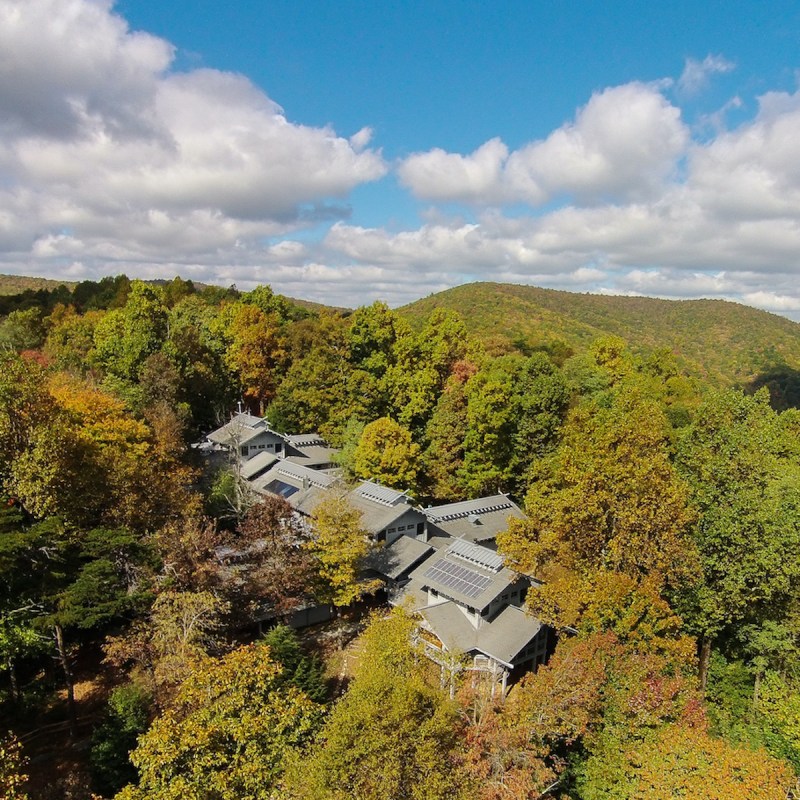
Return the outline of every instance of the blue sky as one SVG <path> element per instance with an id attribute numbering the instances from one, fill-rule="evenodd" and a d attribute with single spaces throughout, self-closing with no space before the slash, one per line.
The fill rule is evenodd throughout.
<path id="1" fill-rule="evenodd" d="M 216 2 L 168 3 L 139 0 L 0 0 L 0 222 L 0 271 L 75 279 L 119 272 L 145 277 L 182 276 L 247 288 L 263 281 L 288 294 L 351 307 L 381 297 L 395 306 L 467 280 L 500 280 L 573 290 L 672 297 L 723 297 L 800 318 L 800 93 L 800 7 L 795 3 L 489 2 Z"/>

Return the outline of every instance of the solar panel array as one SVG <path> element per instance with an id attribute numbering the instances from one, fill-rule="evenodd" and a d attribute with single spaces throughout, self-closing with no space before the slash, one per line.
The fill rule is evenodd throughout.
<path id="1" fill-rule="evenodd" d="M 369 482 L 365 482 L 358 488 L 358 493 L 361 497 L 386 506 L 392 506 L 406 496 L 404 494 L 395 490 Z"/>
<path id="2" fill-rule="evenodd" d="M 426 515 L 434 522 L 450 521 L 472 515 L 479 515 L 502 510 L 511 509 L 513 505 L 509 502 L 501 502 L 492 505 L 484 506 L 475 506 L 471 504 L 465 504 L 461 508 L 457 507 L 461 504 L 452 504 L 452 506 L 445 506 L 442 513 L 433 508 L 425 510 Z"/>
<path id="3" fill-rule="evenodd" d="M 442 558 L 438 560 L 424 572 L 424 576 L 433 580 L 445 587 L 451 588 L 468 597 L 473 598 L 478 596 L 492 583 L 492 579 L 482 575 L 472 570 Z"/>
<path id="4" fill-rule="evenodd" d="M 297 492 L 298 488 L 285 483 L 285 482 L 275 479 L 268 484 L 263 488 L 267 491 L 279 495 L 285 499 L 291 496 Z"/>
<path id="5" fill-rule="evenodd" d="M 448 553 L 467 561 L 475 564 L 485 569 L 497 572 L 502 568 L 504 559 L 496 552 L 488 548 L 477 545 L 462 539 L 456 539 L 448 548 Z"/>

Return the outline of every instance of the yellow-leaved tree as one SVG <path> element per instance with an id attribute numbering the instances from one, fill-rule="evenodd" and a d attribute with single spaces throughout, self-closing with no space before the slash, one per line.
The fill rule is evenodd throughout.
<path id="1" fill-rule="evenodd" d="M 312 537 L 304 546 L 315 557 L 318 579 L 317 597 L 322 601 L 341 607 L 349 605 L 363 595 L 379 587 L 380 581 L 363 580 L 360 573 L 371 547 L 368 533 L 363 529 L 359 512 L 350 505 L 343 494 L 330 493 L 316 508 L 312 517 Z"/>
<path id="2" fill-rule="evenodd" d="M 251 645 L 236 650 L 221 659 L 207 658 L 197 662 L 178 693 L 174 702 L 140 739 L 130 758 L 139 772 L 139 784 L 126 786 L 117 796 L 117 800 L 205 800 L 212 797 L 218 800 L 266 800 L 273 797 L 276 784 L 282 773 L 287 754 L 306 743 L 319 725 L 323 709 L 302 692 L 281 680 L 281 668 L 272 659 L 267 646 Z"/>
<path id="3" fill-rule="evenodd" d="M 411 643 L 415 622 L 403 612 L 394 612 L 390 617 L 373 619 L 362 639 L 363 646 L 355 676 L 346 694 L 334 707 L 313 746 L 302 758 L 296 756 L 287 772 L 281 797 L 296 800 L 450 800 L 473 795 L 465 793 L 467 779 L 460 768 L 461 723 L 456 705 L 438 685 L 438 672 L 433 686 L 426 676 L 426 662 Z"/>
<path id="4" fill-rule="evenodd" d="M 419 471 L 421 450 L 419 446 L 412 441 L 411 433 L 400 424 L 385 416 L 365 426 L 354 452 L 352 470 L 356 477 L 371 480 L 394 489 L 408 489 L 416 486 Z"/>

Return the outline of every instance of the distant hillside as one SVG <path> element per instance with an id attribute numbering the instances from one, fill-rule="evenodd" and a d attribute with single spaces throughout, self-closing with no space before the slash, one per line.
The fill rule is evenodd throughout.
<path id="1" fill-rule="evenodd" d="M 15 295 L 27 290 L 54 289 L 61 285 L 64 285 L 71 289 L 77 284 L 73 281 L 65 281 L 42 278 L 0 274 L 0 296 Z"/>
<path id="2" fill-rule="evenodd" d="M 785 318 L 735 303 L 715 300 L 673 301 L 647 298 L 580 294 L 528 286 L 491 283 L 473 283 L 435 294 L 398 310 L 414 324 L 419 324 L 436 306 L 456 310 L 463 316 L 469 332 L 494 347 L 502 348 L 510 343 L 523 351 L 544 348 L 556 353 L 581 352 L 597 337 L 612 334 L 623 337 L 636 352 L 647 352 L 659 347 L 668 347 L 688 372 L 720 384 L 750 385 L 775 379 L 797 381 L 800 367 L 800 325 Z"/>
<path id="3" fill-rule="evenodd" d="M 63 281 L 45 278 L 0 274 L 0 296 L 12 297 L 26 291 L 53 290 L 64 284 L 71 291 L 79 284 L 75 281 Z M 313 313 L 319 313 L 324 310 L 346 313 L 350 310 L 342 307 L 333 307 L 302 299 L 285 296 L 289 303 Z M 169 279 L 156 279 L 145 282 L 159 286 L 163 286 L 169 283 Z M 211 285 L 197 281 L 193 281 L 196 290 L 200 291 Z"/>

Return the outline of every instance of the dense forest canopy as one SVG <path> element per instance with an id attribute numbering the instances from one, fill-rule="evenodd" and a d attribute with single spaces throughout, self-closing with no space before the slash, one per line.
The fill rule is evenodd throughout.
<path id="1" fill-rule="evenodd" d="M 0 786 L 8 797 L 235 798 L 630 798 L 709 797 L 784 798 L 800 773 L 800 421 L 797 373 L 800 332 L 797 324 L 730 304 L 672 304 L 635 298 L 590 298 L 523 287 L 463 286 L 395 312 L 381 302 L 349 311 L 302 305 L 261 286 L 249 292 L 194 285 L 179 278 L 156 285 L 119 276 L 65 287 L 34 288 L 0 298 L 0 703 L 11 731 L 0 744 Z M 209 468 L 192 445 L 227 419 L 238 403 L 285 433 L 317 431 L 338 449 L 342 474 L 402 490 L 424 505 L 507 492 L 524 507 L 527 519 L 511 521 L 497 544 L 511 566 L 544 582 L 528 596 L 528 611 L 561 633 L 551 662 L 515 685 L 504 702 L 487 695 L 454 655 L 451 674 L 468 676 L 449 687 L 418 651 L 413 617 L 406 613 L 375 613 L 356 642 L 353 668 L 342 651 L 278 626 L 254 643 L 243 633 L 266 605 L 280 618 L 314 601 L 335 605 L 338 644 L 359 627 L 354 609 L 378 588 L 359 577 L 372 545 L 347 502 L 334 496 L 304 526 L 280 497 L 255 503 L 230 466 Z M 53 759 L 40 735 L 51 724 L 73 760 Z M 44 782 L 23 780 L 31 755 L 52 770 Z M 239 562 L 220 569 L 219 552 L 243 554 Z M 102 699 L 93 708 L 82 685 Z"/>

